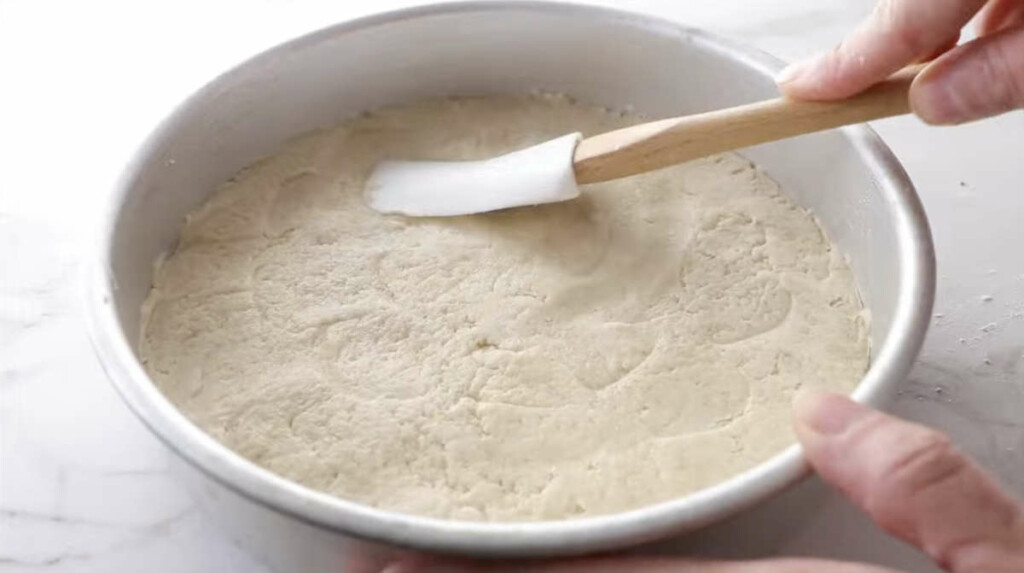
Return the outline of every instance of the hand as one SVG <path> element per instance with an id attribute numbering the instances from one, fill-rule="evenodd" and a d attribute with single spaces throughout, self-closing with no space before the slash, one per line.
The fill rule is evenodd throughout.
<path id="1" fill-rule="evenodd" d="M 895 419 L 835 394 L 802 394 L 794 404 L 795 428 L 810 463 L 823 479 L 840 490 L 887 532 L 921 549 L 942 567 L 954 573 L 1021 573 L 1024 569 L 1024 517 L 1020 507 L 1003 493 L 974 463 L 955 450 L 946 437 L 928 428 Z M 385 573 L 472 573 L 477 572 L 572 573 L 895 573 L 875 566 L 808 559 L 773 559 L 758 561 L 732 562 L 650 557 L 611 557 L 536 563 L 509 562 L 501 564 L 414 560 L 392 564 Z"/>
<path id="2" fill-rule="evenodd" d="M 1024 107 L 1024 0 L 881 0 L 872 15 L 834 49 L 811 60 L 791 65 L 776 78 L 784 94 L 795 98 L 828 100 L 850 96 L 880 81 L 909 63 L 932 61 L 916 79 L 910 93 L 911 105 L 918 116 L 931 124 L 955 124 L 990 116 Z M 978 12 L 982 12 L 979 38 L 957 47 L 961 29 Z"/>

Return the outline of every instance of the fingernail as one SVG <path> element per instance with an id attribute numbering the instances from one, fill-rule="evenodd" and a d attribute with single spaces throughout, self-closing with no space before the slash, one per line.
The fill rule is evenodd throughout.
<path id="1" fill-rule="evenodd" d="M 816 64 L 820 57 L 820 55 L 790 64 L 776 75 L 774 79 L 778 85 L 788 84 L 807 74 Z"/>
<path id="2" fill-rule="evenodd" d="M 841 434 L 855 422 L 868 414 L 870 410 L 844 396 L 832 393 L 802 389 L 794 396 L 793 407 L 794 418 L 797 425 L 818 435 L 834 435 Z"/>
<path id="3" fill-rule="evenodd" d="M 927 123 L 934 125 L 953 125 L 964 122 L 971 114 L 951 85 L 949 74 L 939 74 L 927 69 L 916 79 L 912 89 L 911 102 L 914 113 Z"/>

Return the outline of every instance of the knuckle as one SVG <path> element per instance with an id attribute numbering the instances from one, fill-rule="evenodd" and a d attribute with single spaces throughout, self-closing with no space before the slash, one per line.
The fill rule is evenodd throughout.
<path id="1" fill-rule="evenodd" d="M 914 492 L 932 486 L 962 469 L 966 463 L 946 436 L 930 431 L 921 436 L 915 444 L 904 453 L 895 458 L 891 467 L 890 474 L 897 484 Z"/>
<path id="2" fill-rule="evenodd" d="M 824 64 L 821 70 L 826 82 L 831 84 L 836 82 L 840 79 L 846 58 L 845 55 L 848 51 L 846 38 L 838 44 L 829 49 L 823 59 Z"/>
<path id="3" fill-rule="evenodd" d="M 871 494 L 866 501 L 867 510 L 887 529 L 898 528 L 909 518 L 913 507 L 922 500 L 930 497 L 937 492 L 941 493 L 950 483 L 958 480 L 970 465 L 945 435 L 929 430 L 914 436 L 908 436 L 905 446 L 883 465 L 876 478 L 877 482 L 871 489 Z"/>
<path id="4" fill-rule="evenodd" d="M 1004 87 L 1001 94 L 1004 100 L 999 102 L 1006 110 L 1024 106 L 1024 66 L 1018 66 L 1012 65 L 1016 55 L 1011 53 L 1009 47 L 1005 44 L 995 44 L 996 48 L 988 52 L 988 66 L 991 80 Z"/>
<path id="5" fill-rule="evenodd" d="M 928 30 L 924 29 L 913 20 L 905 7 L 908 3 L 897 0 L 884 0 L 877 5 L 875 16 L 875 21 L 891 43 L 912 58 L 926 55 L 931 49 L 931 39 L 928 35 Z"/>
<path id="6" fill-rule="evenodd" d="M 930 42 L 917 30 L 906 25 L 900 25 L 894 27 L 891 32 L 894 43 L 899 46 L 908 57 L 915 58 L 923 56 L 931 51 Z"/>

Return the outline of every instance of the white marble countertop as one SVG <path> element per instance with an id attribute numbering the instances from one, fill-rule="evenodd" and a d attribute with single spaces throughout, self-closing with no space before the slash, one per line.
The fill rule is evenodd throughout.
<path id="1" fill-rule="evenodd" d="M 174 103 L 213 75 L 263 47 L 339 20 L 413 2 L 388 0 L 370 2 L 284 1 L 74 2 L 0 0 L 0 293 L 0 571 L 267 572 L 213 528 L 165 472 L 168 454 L 120 402 L 93 356 L 78 305 L 78 270 L 102 199 L 129 150 Z M 916 372 L 905 382 L 895 409 L 901 415 L 940 427 L 996 474 L 1018 495 L 1024 495 L 1024 258 L 1019 251 L 1024 242 L 1024 114 L 1018 113 L 974 125 L 944 129 L 929 128 L 912 118 L 883 121 L 875 126 L 901 159 L 921 193 L 934 229 L 940 271 L 935 320 Z M 684 548 L 706 554 L 756 556 L 785 553 L 865 560 L 918 572 L 936 571 L 920 556 L 877 532 L 839 497 L 813 479 L 768 504 L 687 539 Z M 870 9 L 871 0 L 687 0 L 605 0 L 607 4 L 663 15 L 747 41 L 785 58 L 797 58 L 832 44 Z"/>

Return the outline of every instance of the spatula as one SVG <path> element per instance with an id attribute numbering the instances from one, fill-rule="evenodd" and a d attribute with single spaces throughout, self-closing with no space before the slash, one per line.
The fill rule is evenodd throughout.
<path id="1" fill-rule="evenodd" d="M 919 67 L 906 69 L 860 94 L 844 100 L 824 102 L 779 98 L 706 113 L 661 120 L 632 126 L 583 139 L 578 132 L 491 159 L 476 161 L 385 161 L 376 166 L 365 187 L 366 202 L 378 212 L 414 216 L 456 216 L 568 200 L 579 196 L 578 185 L 601 182 L 643 173 L 709 155 L 842 126 L 909 113 L 909 89 Z"/>

